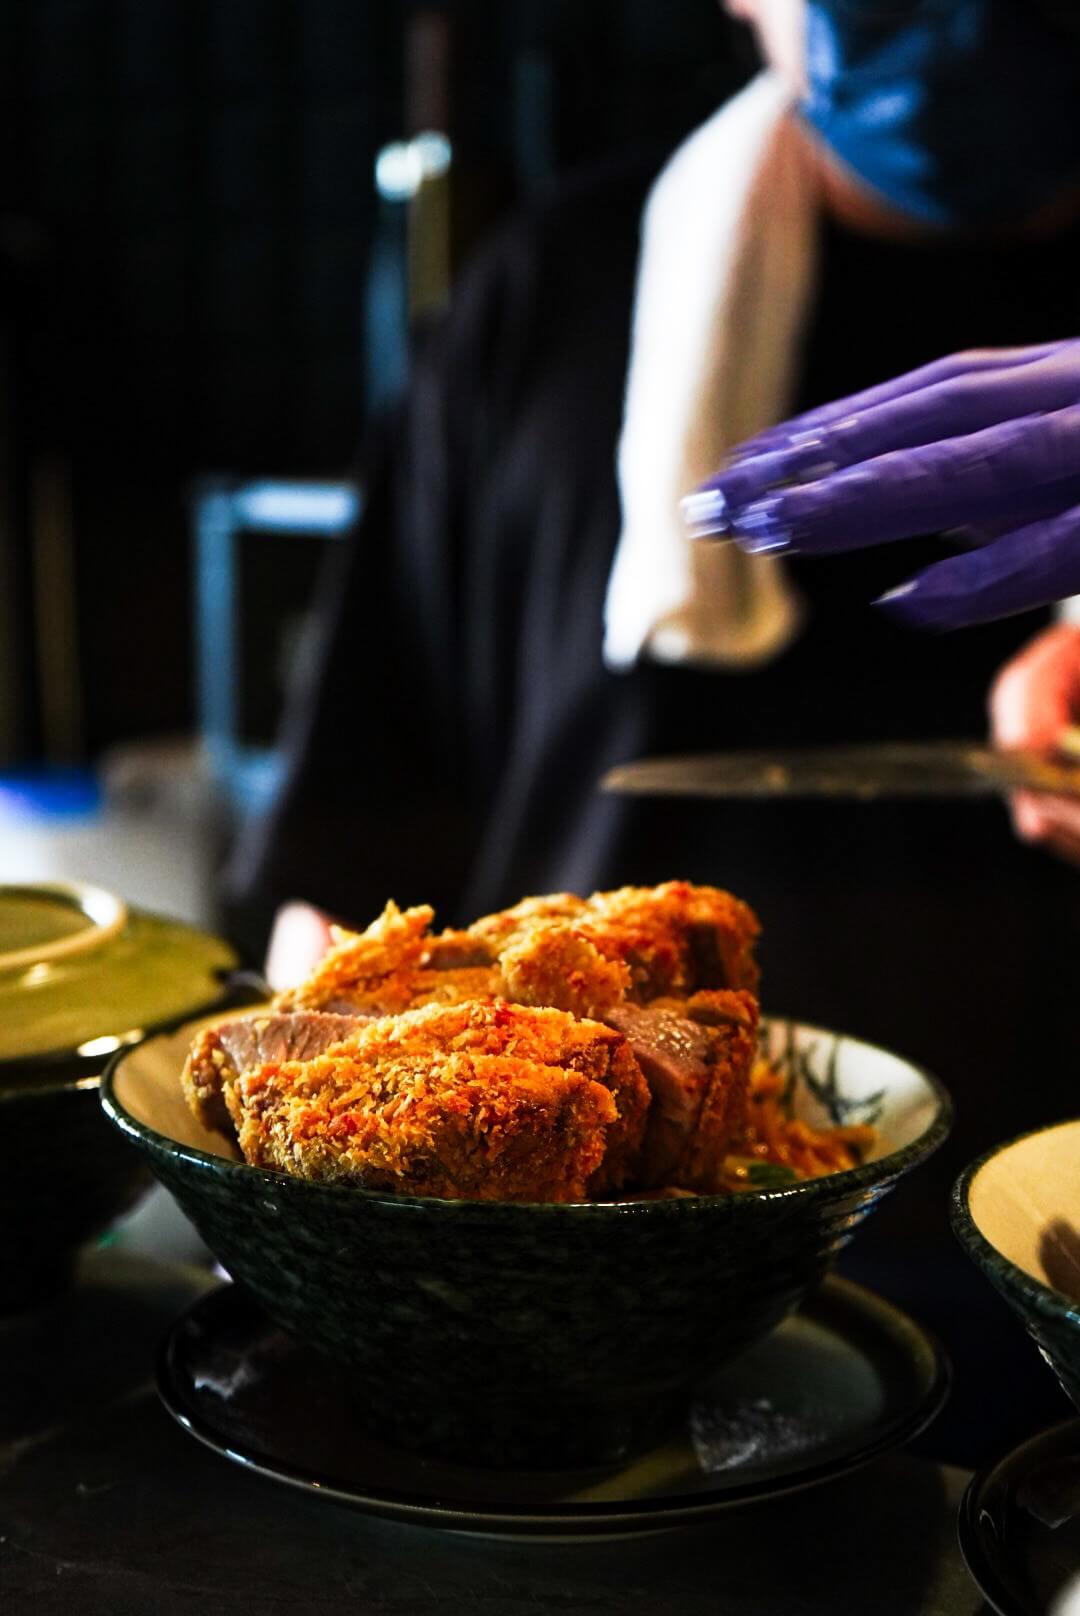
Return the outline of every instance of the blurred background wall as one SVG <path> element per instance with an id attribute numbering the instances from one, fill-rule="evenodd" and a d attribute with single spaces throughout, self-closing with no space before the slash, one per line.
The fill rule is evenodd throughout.
<path id="1" fill-rule="evenodd" d="M 198 723 L 196 601 L 192 586 L 192 493 L 206 479 L 338 479 L 349 474 L 369 410 L 397 386 L 410 247 L 392 177 L 381 197 L 375 180 L 379 152 L 426 129 L 447 136 L 452 157 L 443 196 L 450 275 L 513 203 L 566 170 L 634 142 L 672 144 L 738 86 L 753 65 L 745 34 L 721 18 L 715 0 L 356 0 L 0 0 L 0 769 L 93 763 L 116 745 L 190 733 Z M 286 577 L 306 578 L 315 564 L 279 540 L 264 547 L 244 586 L 270 599 Z M 279 669 L 271 656 L 258 680 L 256 728 L 272 729 Z"/>

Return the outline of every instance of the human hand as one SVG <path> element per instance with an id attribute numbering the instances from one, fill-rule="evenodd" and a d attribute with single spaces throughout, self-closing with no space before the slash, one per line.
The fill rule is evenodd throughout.
<path id="1" fill-rule="evenodd" d="M 995 744 L 1006 749 L 1028 748 L 1047 749 L 1058 743 L 1064 730 L 1080 720 L 1080 627 L 1061 624 L 1039 635 L 1000 670 L 990 695 L 991 726 Z M 1010 800 L 1014 826 L 1020 838 L 1042 844 L 1072 862 L 1080 863 L 1080 801 L 1040 793 L 1020 792 Z"/>
<path id="2" fill-rule="evenodd" d="M 294 986 L 305 978 L 331 945 L 331 921 L 323 912 L 306 903 L 292 902 L 282 906 L 275 915 L 263 974 L 275 993 Z"/>
<path id="3" fill-rule="evenodd" d="M 829 555 L 943 529 L 966 527 L 975 547 L 925 569 L 879 601 L 897 620 L 914 627 L 953 628 L 1012 614 L 1080 592 L 1080 339 L 1030 348 L 976 351 L 951 356 L 862 393 L 809 412 L 751 439 L 734 453 L 731 462 L 685 501 L 686 520 L 694 537 L 729 536 L 751 553 Z"/>

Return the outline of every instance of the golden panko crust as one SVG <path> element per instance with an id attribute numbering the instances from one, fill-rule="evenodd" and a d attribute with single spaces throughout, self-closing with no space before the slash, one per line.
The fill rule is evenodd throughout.
<path id="1" fill-rule="evenodd" d="M 212 1028 L 204 1028 L 196 1035 L 181 1074 L 181 1085 L 189 1107 L 199 1122 L 206 1128 L 229 1136 L 232 1132 L 229 1113 L 224 1098 L 224 1089 L 228 1077 L 234 1074 L 216 1031 Z"/>
<path id="2" fill-rule="evenodd" d="M 718 1188 L 722 1175 L 724 1160 L 732 1142 L 745 1126 L 748 1112 L 751 1070 L 756 1052 L 760 1004 L 749 991 L 701 992 L 687 1001 L 686 1015 L 709 1028 L 711 1047 L 709 1076 L 696 1122 L 691 1132 L 681 1165 L 670 1183 L 709 1194 Z"/>
<path id="3" fill-rule="evenodd" d="M 402 911 L 390 901 L 381 915 L 361 934 L 334 927 L 334 943 L 303 983 L 277 996 L 275 1004 L 279 1009 L 324 1008 L 340 1005 L 355 1006 L 377 1014 L 395 1014 L 411 1004 L 412 980 L 429 943 L 429 929 L 435 913 L 428 905 Z"/>
<path id="4" fill-rule="evenodd" d="M 498 957 L 507 997 L 515 1003 L 558 1008 L 580 1017 L 601 1017 L 625 997 L 630 985 L 630 971 L 622 960 L 606 957 L 582 930 L 572 923 L 544 920 L 523 929 Z"/>
<path id="5" fill-rule="evenodd" d="M 760 975 L 752 952 L 760 929 L 755 913 L 743 902 L 721 889 L 675 881 L 651 888 L 626 887 L 591 896 L 588 914 L 578 924 L 603 954 L 624 960 L 631 972 L 630 997 L 643 1003 L 665 994 L 689 994 L 705 988 L 754 989 Z"/>
<path id="6" fill-rule="evenodd" d="M 561 1200 L 667 1185 L 706 1191 L 717 1187 L 725 1154 L 744 1123 L 757 1022 L 755 944 L 759 924 L 748 906 L 721 889 L 673 881 L 654 888 L 625 887 L 583 899 L 567 893 L 531 898 L 463 929 L 431 933 L 432 909 L 391 904 L 363 933 L 336 931 L 333 945 L 306 980 L 259 1013 L 257 1038 L 236 1027 L 199 1034 L 182 1076 L 188 1103 L 205 1126 L 236 1134 L 247 1161 L 313 1177 L 338 1178 L 408 1193 L 488 1199 Z"/>
<path id="7" fill-rule="evenodd" d="M 689 994 L 703 988 L 754 989 L 759 976 L 752 951 L 761 927 L 749 906 L 721 889 L 674 881 L 652 888 L 626 887 L 580 899 L 568 893 L 528 899 L 507 910 L 483 917 L 467 929 L 430 934 L 433 911 L 424 905 L 401 912 L 393 903 L 364 933 L 337 932 L 335 944 L 303 984 L 277 998 L 279 1009 L 354 1007 L 373 1014 L 395 1014 L 422 1003 L 457 1002 L 468 996 L 505 997 L 530 1003 L 563 1003 L 577 1013 L 597 1015 L 624 995 L 642 1004 L 662 995 Z M 559 959 L 577 979 L 566 983 Z"/>
<path id="8" fill-rule="evenodd" d="M 555 1011 L 527 1009 L 498 1002 L 424 1009 L 367 1023 L 349 1042 L 310 1061 L 269 1063 L 239 1076 L 225 1091 L 241 1150 L 248 1162 L 322 1180 L 348 1180 L 369 1188 L 450 1198 L 557 1201 L 584 1200 L 598 1171 L 606 1184 L 630 1169 L 639 1146 L 648 1102 L 647 1086 L 620 1036 L 611 1029 Z"/>

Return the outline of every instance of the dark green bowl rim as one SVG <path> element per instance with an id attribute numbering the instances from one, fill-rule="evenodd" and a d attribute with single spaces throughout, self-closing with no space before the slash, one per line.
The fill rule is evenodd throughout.
<path id="1" fill-rule="evenodd" d="M 966 1167 L 954 1183 L 950 1199 L 950 1219 L 954 1234 L 969 1257 L 980 1269 L 992 1271 L 1001 1289 L 1014 1293 L 1027 1307 L 1046 1319 L 1059 1322 L 1065 1319 L 1080 1326 L 1080 1304 L 1054 1288 L 1028 1274 L 990 1242 L 977 1226 L 970 1209 L 970 1192 L 975 1179 L 990 1160 L 1026 1140 L 1068 1125 L 1080 1119 L 1070 1118 L 1028 1131 L 1002 1143 L 993 1146 Z"/>
<path id="2" fill-rule="evenodd" d="M 506 1202 L 391 1195 L 350 1185 L 319 1183 L 212 1154 L 193 1146 L 184 1145 L 133 1117 L 115 1095 L 115 1075 L 120 1065 L 138 1046 L 123 1047 L 109 1060 L 101 1079 L 101 1104 L 110 1121 L 132 1139 L 155 1152 L 167 1154 L 194 1167 L 253 1181 L 262 1180 L 317 1195 L 324 1201 L 355 1204 L 360 1199 L 369 1204 L 396 1208 L 429 1209 L 437 1205 L 451 1212 L 513 1217 L 541 1210 L 550 1214 L 601 1217 L 639 1216 L 681 1218 L 707 1215 L 712 1208 L 765 1202 L 794 1204 L 820 1198 L 828 1200 L 893 1182 L 933 1153 L 946 1138 L 953 1120 L 953 1105 L 942 1083 L 926 1069 L 897 1055 L 925 1082 L 938 1107 L 925 1131 L 902 1148 L 849 1169 L 781 1187 L 684 1198 L 558 1203 Z M 820 1037 L 843 1038 L 890 1056 L 893 1052 L 858 1038 L 785 1017 L 767 1017 L 767 1024 L 791 1025 Z"/>

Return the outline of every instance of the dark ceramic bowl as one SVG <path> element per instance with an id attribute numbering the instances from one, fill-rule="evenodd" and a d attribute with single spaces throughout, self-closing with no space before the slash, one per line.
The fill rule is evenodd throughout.
<path id="1" fill-rule="evenodd" d="M 880 1197 L 942 1141 L 950 1124 L 950 1103 L 935 1081 L 893 1054 L 816 1029 L 774 1024 L 768 1032 L 777 1058 L 789 1063 L 796 1110 L 811 1120 L 876 1120 L 882 1136 L 878 1157 L 849 1172 L 768 1191 L 725 1196 L 600 1204 L 516 1205 L 406 1198 L 308 1182 L 245 1165 L 189 1116 L 178 1084 L 188 1036 L 152 1040 L 114 1060 L 103 1081 L 103 1107 L 117 1126 L 138 1146 L 233 1277 L 249 1288 L 275 1320 L 322 1353 L 354 1365 L 370 1393 L 368 1425 L 376 1435 L 421 1451 L 488 1464 L 542 1467 L 604 1462 L 644 1448 L 673 1426 L 705 1374 L 768 1332 L 794 1308 Z"/>
<path id="2" fill-rule="evenodd" d="M 145 1160 L 105 1122 L 99 1101 L 100 1075 L 112 1052 L 143 1037 L 147 1028 L 173 1025 L 201 1009 L 226 1002 L 226 981 L 237 961 L 222 941 L 173 922 L 132 911 L 111 895 L 78 883 L 0 886 L 0 1100 L 0 1316 L 37 1304 L 62 1284 L 78 1249 L 131 1207 L 152 1181 Z"/>
<path id="3" fill-rule="evenodd" d="M 3 1165 L 0 1171 L 0 1222 L 4 1231 L 0 1252 L 0 1314 L 17 1312 L 33 1305 L 63 1285 L 78 1247 L 101 1232 L 130 1208 L 152 1181 L 144 1162 L 103 1123 L 97 1076 L 73 1076 L 67 1081 L 52 1074 L 43 1084 L 0 1088 L 0 1138 L 3 1142 Z"/>
<path id="4" fill-rule="evenodd" d="M 966 1252 L 1015 1310 L 1074 1403 L 1080 1408 L 1080 1119 L 1041 1129 L 990 1151 L 966 1169 L 953 1188 L 952 1226 Z"/>

